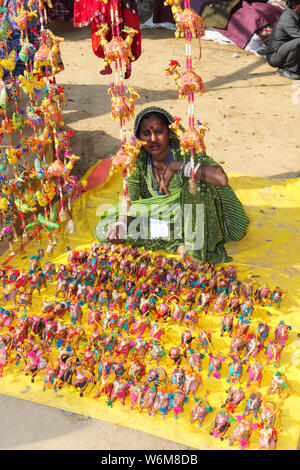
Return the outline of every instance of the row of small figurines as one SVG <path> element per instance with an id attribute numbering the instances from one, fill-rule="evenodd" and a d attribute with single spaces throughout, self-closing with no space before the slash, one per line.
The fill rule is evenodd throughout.
<path id="1" fill-rule="evenodd" d="M 98 392 L 92 398 L 98 398 L 105 394 L 110 406 L 119 398 L 124 405 L 127 396 L 131 397 L 131 409 L 144 410 L 153 416 L 159 412 L 163 417 L 172 410 L 176 419 L 184 410 L 184 406 L 188 399 L 195 398 L 195 403 L 190 412 L 190 422 L 195 422 L 201 427 L 205 418 L 212 410 L 206 399 L 200 400 L 196 398 L 196 394 L 202 383 L 200 374 L 176 368 L 173 371 L 169 386 L 167 382 L 167 375 L 163 368 L 159 367 L 149 370 L 146 381 L 142 383 L 142 377 L 146 375 L 145 365 L 135 358 L 131 361 L 128 368 L 116 357 L 100 356 L 94 363 L 87 347 L 80 360 L 75 359 L 76 353 L 71 345 L 59 347 L 56 362 L 49 361 L 50 344 L 43 340 L 39 344 L 29 340 L 23 350 L 16 348 L 16 363 L 24 359 L 26 373 L 32 372 L 32 383 L 38 373 L 44 370 L 44 390 L 51 388 L 56 392 L 65 384 L 74 389 L 79 391 L 82 397 L 90 384 L 93 389 L 99 380 Z M 274 424 L 276 413 L 275 404 L 265 406 L 261 392 L 250 391 L 242 416 L 234 418 L 232 414 L 240 403 L 246 396 L 242 388 L 231 384 L 228 396 L 222 407 L 224 411 L 218 411 L 213 420 L 210 433 L 215 437 L 223 438 L 233 420 L 238 422 L 230 440 L 230 445 L 239 440 L 243 449 L 252 431 L 258 424 L 253 425 L 249 419 L 250 415 L 256 418 L 260 411 L 260 444 L 262 448 L 273 448 L 272 439 L 276 431 Z M 282 395 L 283 385 L 287 385 L 285 376 L 277 372 L 272 379 L 268 393 Z M 80 336 L 81 332 L 74 327 L 73 335 Z M 93 371 L 97 364 L 98 378 Z M 273 431 L 270 436 L 269 430 Z"/>
<path id="2" fill-rule="evenodd" d="M 164 327 L 157 322 L 152 323 L 148 320 L 142 318 L 136 319 L 131 315 L 113 315 L 111 311 L 102 320 L 102 325 L 100 325 L 100 312 L 91 309 L 88 318 L 88 324 L 94 328 L 90 334 L 81 327 L 82 312 L 80 304 L 68 302 L 44 302 L 43 309 L 43 315 L 23 316 L 19 319 L 14 309 L 1 309 L 1 326 L 9 327 L 14 333 L 12 337 L 12 345 L 26 339 L 31 331 L 39 336 L 41 340 L 53 342 L 70 342 L 69 329 L 74 335 L 74 330 L 82 336 L 90 337 L 89 343 L 93 345 L 99 344 L 101 349 L 109 353 L 115 353 L 126 359 L 132 350 L 138 351 L 138 355 L 142 360 L 149 351 L 149 360 L 155 360 L 157 364 L 167 355 L 161 339 L 166 339 L 166 333 Z M 263 347 L 263 343 L 269 331 L 269 326 L 260 323 L 255 335 L 251 334 L 247 336 L 236 334 L 231 343 L 229 354 L 231 361 L 229 365 L 228 381 L 237 382 L 241 379 L 243 365 L 250 360 L 247 370 L 249 378 L 247 385 L 251 383 L 261 384 L 263 365 L 257 361 L 257 355 Z M 193 336 L 196 332 L 186 329 L 182 332 L 180 346 L 173 345 L 167 354 L 173 364 L 179 367 L 183 358 L 188 358 L 189 366 L 195 368 L 197 372 L 202 369 L 203 349 L 207 352 L 212 349 L 211 342 L 211 333 L 200 329 L 197 338 Z M 275 341 L 270 341 L 265 350 L 267 357 L 267 365 L 271 362 L 278 366 L 282 349 L 287 339 L 289 327 L 282 321 L 275 330 Z M 208 374 L 219 379 L 222 364 L 227 358 L 221 353 L 209 352 Z M 66 312 L 70 313 L 71 323 L 69 327 L 65 322 L 55 320 L 56 315 L 61 320 Z M 142 337 L 149 328 L 148 341 Z M 132 341 L 131 335 L 138 334 L 137 341 Z M 89 348 L 89 355 L 95 355 L 93 348 Z M 246 348 L 246 354 L 241 359 L 242 349 Z M 196 348 L 192 342 L 196 339 Z"/>

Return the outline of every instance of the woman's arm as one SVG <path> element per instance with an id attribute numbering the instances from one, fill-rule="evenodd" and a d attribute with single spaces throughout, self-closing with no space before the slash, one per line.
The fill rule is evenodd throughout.
<path id="1" fill-rule="evenodd" d="M 200 180 L 206 183 L 211 184 L 215 186 L 228 186 L 228 178 L 222 167 L 219 165 L 203 165 L 195 164 L 195 178 Z M 167 167 L 162 177 L 160 188 L 160 192 L 165 191 L 167 195 L 170 193 L 167 187 L 171 179 L 176 172 L 178 172 L 183 176 L 190 177 L 191 171 L 191 166 L 190 162 L 186 163 L 182 161 L 172 161 Z"/>

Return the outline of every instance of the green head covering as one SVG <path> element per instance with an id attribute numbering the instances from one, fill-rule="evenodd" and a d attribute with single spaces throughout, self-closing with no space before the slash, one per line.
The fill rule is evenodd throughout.
<path id="1" fill-rule="evenodd" d="M 174 119 L 170 113 L 159 107 L 153 106 L 146 108 L 138 113 L 135 120 L 134 125 L 134 134 L 137 138 L 138 136 L 138 132 L 140 125 L 142 121 L 148 114 L 155 113 L 160 114 L 166 118 L 170 125 L 174 122 Z"/>

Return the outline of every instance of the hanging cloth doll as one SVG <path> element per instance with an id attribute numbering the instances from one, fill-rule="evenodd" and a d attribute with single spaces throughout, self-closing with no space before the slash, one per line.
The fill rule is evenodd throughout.
<path id="1" fill-rule="evenodd" d="M 101 58 L 104 58 L 103 49 L 100 44 L 101 38 L 95 34 L 98 30 L 101 24 L 104 23 L 111 27 L 111 13 L 110 11 L 112 0 L 110 0 L 106 3 L 101 0 L 75 0 L 74 5 L 74 26 L 81 27 L 91 26 L 91 32 L 92 48 L 95 55 Z M 132 53 L 136 60 L 141 56 L 141 37 L 138 13 L 137 10 L 137 0 L 118 0 L 118 14 L 120 22 L 120 30 L 127 26 L 135 29 L 139 32 L 134 38 L 131 47 Z M 103 74 L 111 74 L 112 70 L 109 65 L 99 73 Z M 131 66 L 130 63 L 127 67 L 125 74 L 125 78 L 129 78 L 131 74 Z M 110 41 L 113 35 L 110 30 L 107 36 L 107 40 Z M 126 35 L 122 32 L 121 36 L 125 38 Z"/>

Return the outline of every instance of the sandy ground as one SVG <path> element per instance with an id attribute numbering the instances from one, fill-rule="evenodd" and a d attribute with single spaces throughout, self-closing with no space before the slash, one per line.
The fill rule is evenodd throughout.
<path id="1" fill-rule="evenodd" d="M 299 129 L 300 107 L 300 82 L 294 82 L 276 75 L 264 59 L 230 45 L 222 45 L 209 41 L 202 41 L 203 56 L 196 69 L 203 79 L 207 93 L 200 97 L 196 97 L 194 116 L 207 124 L 210 130 L 206 136 L 207 153 L 222 164 L 226 172 L 263 177 L 281 176 L 285 177 L 300 176 Z M 82 156 L 75 173 L 82 174 L 99 158 L 109 157 L 120 148 L 119 126 L 117 122 L 112 122 L 110 114 L 110 98 L 107 92 L 108 84 L 115 79 L 114 75 L 104 76 L 99 74 L 104 62 L 92 53 L 89 29 L 76 29 L 69 23 L 52 24 L 53 31 L 66 39 L 61 48 L 66 70 L 57 75 L 57 82 L 65 88 L 67 103 L 64 113 L 65 127 L 73 129 L 74 135 L 71 139 L 73 152 Z M 64 412 L 57 409 L 2 395 L 0 399 L 1 432 L 0 449 L 64 449 L 68 450 L 85 449 L 188 449 L 184 446 L 116 425 Z M 136 113 L 147 105 L 158 105 L 183 118 L 183 124 L 186 124 L 186 100 L 180 100 L 173 79 L 165 76 L 164 70 L 171 59 L 177 59 L 184 66 L 185 48 L 183 40 L 175 40 L 173 30 L 142 30 L 143 54 L 133 66 L 132 77 L 125 83 L 135 88 L 141 96 L 136 105 Z M 132 120 L 127 127 L 129 137 L 133 127 Z M 193 53 L 197 56 L 197 40 L 193 44 Z"/>

